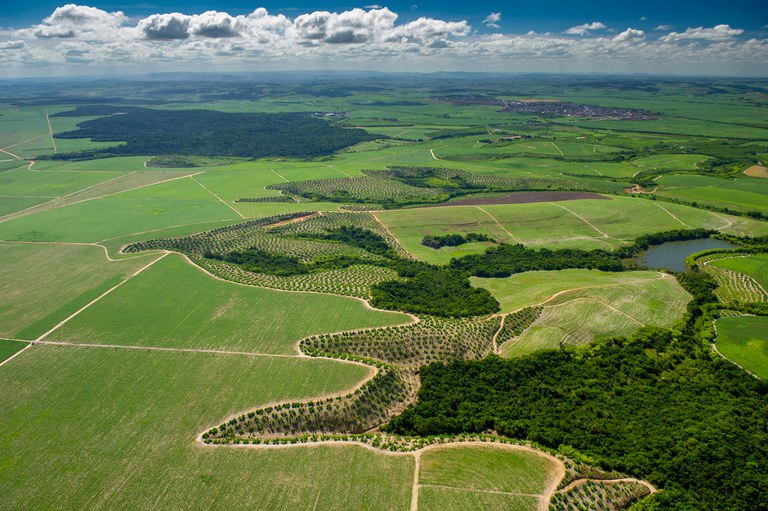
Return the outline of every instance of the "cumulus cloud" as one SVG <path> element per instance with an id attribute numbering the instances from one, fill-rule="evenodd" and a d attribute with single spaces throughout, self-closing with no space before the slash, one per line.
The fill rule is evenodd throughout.
<path id="1" fill-rule="evenodd" d="M 68 4 L 63 6 L 56 8 L 52 14 L 43 20 L 42 24 L 32 27 L 31 32 L 35 37 L 46 39 L 55 38 L 72 38 L 77 37 L 94 39 L 108 37 L 117 33 L 127 19 L 122 11 L 108 12 L 97 8 L 72 4 Z"/>
<path id="2" fill-rule="evenodd" d="M 729 40 L 736 36 L 743 34 L 745 30 L 739 29 L 735 29 L 726 24 L 721 24 L 711 28 L 698 27 L 696 28 L 689 28 L 684 32 L 680 33 L 676 32 L 672 32 L 660 39 L 664 42 L 671 42 L 687 40 L 695 40 L 724 41 Z"/>
<path id="3" fill-rule="evenodd" d="M 768 68 L 768 39 L 743 39 L 743 31 L 723 24 L 710 28 L 698 27 L 649 39 L 644 31 L 633 27 L 613 34 L 598 20 L 571 28 L 563 34 L 529 32 L 525 34 L 485 33 L 474 31 L 467 21 L 451 21 L 424 17 L 401 23 L 397 13 L 377 5 L 339 12 L 317 11 L 289 17 L 259 8 L 244 16 L 212 10 L 201 14 L 157 13 L 140 20 L 128 19 L 123 13 L 70 4 L 58 8 L 38 25 L 0 32 L 0 67 L 6 74 L 15 69 L 45 69 L 51 66 L 102 66 L 103 70 L 131 66 L 141 69 L 189 69 L 202 63 L 237 69 L 281 69 L 333 64 L 339 68 L 428 71 L 436 70 L 654 72 L 699 72 L 703 67 L 714 73 L 732 74 L 742 68 L 746 74 Z M 500 25 L 502 14 L 493 12 L 484 18 L 481 26 Z M 669 44 L 686 40 L 697 44 Z M 343 45 L 343 59 L 337 58 Z M 656 30 L 674 28 L 659 26 Z"/>
<path id="4" fill-rule="evenodd" d="M 595 21 L 597 22 L 587 23 L 580 25 L 571 27 L 565 31 L 565 34 L 572 35 L 579 35 L 581 36 L 589 34 L 590 31 L 603 30 L 608 27 L 601 22 Z"/>
<path id="5" fill-rule="evenodd" d="M 140 21 L 138 25 L 139 30 L 144 34 L 147 39 L 154 40 L 174 40 L 185 39 L 189 37 L 189 28 L 191 17 L 180 13 L 170 13 L 168 14 L 158 14 L 152 15 Z"/>
<path id="6" fill-rule="evenodd" d="M 16 50 L 28 48 L 26 44 L 23 40 L 10 40 L 12 41 L 0 42 L 0 50 Z"/>
<path id="7" fill-rule="evenodd" d="M 500 26 L 498 23 L 502 17 L 500 12 L 492 12 L 485 18 L 483 22 L 487 27 L 494 28 L 499 28 Z"/>
<path id="8" fill-rule="evenodd" d="M 630 28 L 622 32 L 613 38 L 613 41 L 617 42 L 636 41 L 641 41 L 645 39 L 645 32 L 642 30 Z"/>

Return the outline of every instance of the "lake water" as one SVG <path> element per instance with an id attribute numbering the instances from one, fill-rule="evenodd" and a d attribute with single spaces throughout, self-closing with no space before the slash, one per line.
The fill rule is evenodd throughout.
<path id="1" fill-rule="evenodd" d="M 686 271 L 685 260 L 691 254 L 705 250 L 722 248 L 726 249 L 737 248 L 731 243 L 716 239 L 708 238 L 691 240 L 666 242 L 662 244 L 653 246 L 639 257 L 639 262 L 645 266 L 656 269 L 666 269 L 674 271 Z"/>

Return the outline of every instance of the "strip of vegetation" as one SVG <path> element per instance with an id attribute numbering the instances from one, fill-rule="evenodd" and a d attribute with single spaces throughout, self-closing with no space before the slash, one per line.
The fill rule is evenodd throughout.
<path id="1" fill-rule="evenodd" d="M 88 138 L 98 142 L 125 142 L 125 145 L 82 152 L 52 155 L 53 159 L 82 159 L 113 156 L 170 154 L 182 156 L 239 157 L 249 158 L 272 157 L 310 158 L 329 154 L 358 143 L 383 137 L 369 134 L 363 130 L 342 128 L 307 114 L 299 113 L 228 113 L 210 110 L 185 110 L 175 111 L 134 108 L 118 112 L 122 114 L 85 121 L 78 124 L 79 130 L 55 134 L 57 138 L 67 139 Z"/>
<path id="2" fill-rule="evenodd" d="M 496 240 L 482 233 L 468 233 L 464 235 L 456 233 L 454 234 L 427 236 L 424 237 L 421 243 L 423 245 L 437 250 L 446 246 L 453 247 L 468 243 L 477 242 L 487 242 L 496 243 Z"/>
<path id="3" fill-rule="evenodd" d="M 371 253 L 391 258 L 397 258 L 398 256 L 383 237 L 367 229 L 354 226 L 348 226 L 344 225 L 336 229 L 331 229 L 322 234 L 318 233 L 300 233 L 295 236 L 299 237 L 328 240 L 340 242 L 358 247 Z"/>

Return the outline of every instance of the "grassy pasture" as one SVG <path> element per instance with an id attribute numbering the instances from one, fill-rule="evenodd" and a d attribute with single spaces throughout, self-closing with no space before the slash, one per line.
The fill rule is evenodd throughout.
<path id="1" fill-rule="evenodd" d="M 722 268 L 745 274 L 757 281 L 764 289 L 768 290 L 768 255 L 753 255 L 751 256 L 718 259 L 709 264 Z"/>
<path id="2" fill-rule="evenodd" d="M 472 286 L 485 288 L 491 292 L 501 305 L 501 313 L 509 313 L 525 307 L 533 306 L 548 300 L 558 293 L 568 293 L 576 290 L 616 286 L 625 286 L 635 284 L 642 286 L 648 283 L 659 279 L 660 273 L 652 271 L 620 272 L 618 273 L 579 269 L 568 269 L 556 271 L 532 271 L 516 274 L 504 279 L 484 278 L 471 277 Z"/>
<path id="3" fill-rule="evenodd" d="M 155 255 L 136 257 L 117 262 L 108 262 L 102 248 L 93 246 L 45 244 L 0 243 L 0 291 L 0 337 L 16 337 L 26 339 L 34 339 L 117 283 L 128 275 L 151 261 Z"/>
<path id="4" fill-rule="evenodd" d="M 28 343 L 20 341 L 0 339 L 0 362 L 2 362 L 26 347 Z"/>
<path id="5" fill-rule="evenodd" d="M 633 160 L 632 164 L 640 170 L 692 170 L 696 169 L 698 164 L 710 158 L 706 155 L 692 154 L 659 154 L 645 157 Z"/>
<path id="6" fill-rule="evenodd" d="M 736 317 L 724 317 L 716 320 L 717 334 L 716 345 L 718 350 L 725 356 L 763 379 L 768 378 L 768 317 L 762 316 L 738 316 Z"/>
<path id="7" fill-rule="evenodd" d="M 305 336 L 362 328 L 387 326 L 406 323 L 410 320 L 404 314 L 369 310 L 360 300 L 319 294 L 283 292 L 239 285 L 218 280 L 207 275 L 178 255 L 169 255 L 73 319 L 50 336 L 51 340 L 181 348 L 200 348 L 282 354 L 296 354 L 294 343 Z"/>
<path id="8" fill-rule="evenodd" d="M 662 177 L 657 181 L 660 185 L 659 194 L 712 205 L 740 210 L 755 210 L 768 212 L 768 181 L 748 178 L 725 179 L 707 176 L 691 175 L 671 175 Z"/>
<path id="9" fill-rule="evenodd" d="M 617 277 L 615 282 L 602 285 L 574 287 L 548 301 L 540 317 L 520 335 L 502 346 L 502 355 L 510 357 L 521 356 L 540 349 L 554 348 L 561 344 L 581 345 L 602 336 L 630 335 L 643 325 L 670 327 L 682 316 L 690 297 L 673 278 L 629 278 L 623 282 Z M 503 283 L 511 279 L 500 279 L 496 292 L 511 303 L 516 299 L 521 302 L 521 298 L 505 289 Z M 546 272 L 556 274 L 561 272 Z"/>
<path id="10" fill-rule="evenodd" d="M 408 508 L 414 465 L 412 457 L 377 454 L 362 448 L 336 446 L 271 450 L 204 447 L 194 443 L 195 436 L 232 414 L 271 402 L 300 399 L 350 388 L 366 374 L 362 367 L 326 360 L 157 352 L 130 350 L 42 346 L 38 344 L 2 368 L 0 379 L 4 391 L 0 400 L 0 483 L 5 490 L 0 495 L 0 507 L 7 510 L 57 509 L 241 509 L 258 503 L 258 509 L 357 509 L 383 510 Z"/>

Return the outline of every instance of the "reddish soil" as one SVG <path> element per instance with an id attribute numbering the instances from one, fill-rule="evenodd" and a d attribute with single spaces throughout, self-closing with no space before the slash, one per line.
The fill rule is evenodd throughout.
<path id="1" fill-rule="evenodd" d="M 460 199 L 435 206 L 487 205 L 500 204 L 516 204 L 546 202 L 554 202 L 587 199 L 592 199 L 611 200 L 610 198 L 596 193 L 590 192 L 543 191 L 539 192 L 518 192 L 500 197 L 481 197 Z"/>

